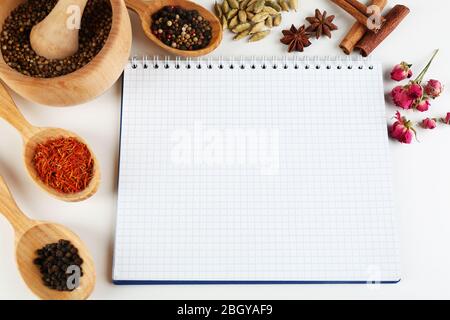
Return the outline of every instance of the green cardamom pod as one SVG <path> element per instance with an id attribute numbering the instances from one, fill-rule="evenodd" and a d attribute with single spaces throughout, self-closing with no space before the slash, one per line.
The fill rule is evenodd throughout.
<path id="1" fill-rule="evenodd" d="M 265 25 L 269 28 L 272 28 L 273 26 L 273 19 L 270 15 L 265 21 Z"/>
<path id="2" fill-rule="evenodd" d="M 245 30 L 236 35 L 233 39 L 234 40 L 239 40 L 246 37 L 249 33 L 249 29 L 248 29 L 246 30 Z"/>
<path id="3" fill-rule="evenodd" d="M 238 9 L 239 8 L 239 4 L 237 0 L 227 0 L 229 4 L 230 7 L 234 9 Z"/>
<path id="4" fill-rule="evenodd" d="M 255 42 L 260 40 L 266 37 L 270 32 L 270 30 L 265 30 L 267 31 L 262 31 L 254 34 L 250 37 L 248 41 L 251 42 Z"/>
<path id="5" fill-rule="evenodd" d="M 257 14 L 258 13 L 260 13 L 263 9 L 265 4 L 265 0 L 257 0 L 255 3 L 253 11 Z"/>
<path id="6" fill-rule="evenodd" d="M 289 7 L 285 0 L 278 0 L 278 4 L 279 4 L 283 11 L 289 11 Z"/>
<path id="7" fill-rule="evenodd" d="M 228 23 L 228 28 L 232 30 L 235 27 L 239 24 L 238 17 L 237 15 L 233 17 Z"/>
<path id="8" fill-rule="evenodd" d="M 298 0 L 288 0 L 289 2 L 289 6 L 291 10 L 297 11 L 298 7 Z"/>
<path id="9" fill-rule="evenodd" d="M 257 23 L 265 20 L 269 15 L 267 12 L 261 12 L 259 13 L 254 15 L 252 19 L 251 20 L 252 22 Z"/>
<path id="10" fill-rule="evenodd" d="M 254 24 L 249 33 L 250 34 L 254 34 L 258 32 L 263 31 L 263 30 L 265 27 L 265 23 L 266 22 L 262 21 L 258 23 Z"/>
<path id="11" fill-rule="evenodd" d="M 250 23 L 243 23 L 238 25 L 232 29 L 232 32 L 237 33 L 239 33 L 248 29 L 251 27 Z"/>
<path id="12" fill-rule="evenodd" d="M 273 8 L 269 6 L 264 6 L 262 10 L 262 12 L 266 12 L 270 14 L 270 15 L 274 15 L 278 14 L 278 11 L 277 11 Z"/>
<path id="13" fill-rule="evenodd" d="M 259 0 L 251 0 L 247 3 L 247 9 L 251 6 L 255 4 L 256 2 L 257 1 Z"/>
<path id="14" fill-rule="evenodd" d="M 241 10 L 245 10 L 247 8 L 248 4 L 250 1 L 251 0 L 244 0 L 240 2 L 239 7 Z"/>
<path id="15" fill-rule="evenodd" d="M 216 2 L 215 1 L 214 8 L 216 16 L 220 19 L 222 16 L 222 9 L 220 5 Z"/>
<path id="16" fill-rule="evenodd" d="M 273 20 L 273 26 L 278 26 L 280 25 L 282 21 L 282 17 L 281 14 L 279 14 L 275 16 Z"/>
<path id="17" fill-rule="evenodd" d="M 224 0 L 222 4 L 222 10 L 223 14 L 227 14 L 229 12 L 230 8 L 227 0 Z"/>
<path id="18" fill-rule="evenodd" d="M 239 10 L 238 15 L 239 20 L 242 24 L 243 23 L 247 22 L 247 13 L 243 10 Z"/>
<path id="19" fill-rule="evenodd" d="M 226 16 L 228 20 L 229 20 L 236 16 L 238 12 L 238 9 L 231 9 L 227 14 Z"/>
<path id="20" fill-rule="evenodd" d="M 227 20 L 225 16 L 222 16 L 221 22 L 222 26 L 223 31 L 224 30 L 228 28 L 228 24 Z"/>
<path id="21" fill-rule="evenodd" d="M 269 0 L 265 2 L 265 5 L 270 7 L 274 9 L 278 12 L 279 12 L 283 9 L 273 0 Z"/>

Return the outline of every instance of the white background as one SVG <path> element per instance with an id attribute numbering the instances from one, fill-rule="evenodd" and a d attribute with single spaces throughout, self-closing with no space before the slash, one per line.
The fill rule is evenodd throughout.
<path id="1" fill-rule="evenodd" d="M 450 143 L 450 127 L 442 126 L 434 131 L 419 130 L 419 141 L 407 146 L 391 141 L 391 147 L 394 169 L 395 195 L 401 242 L 402 281 L 398 284 L 373 287 L 363 285 L 211 286 L 114 286 L 111 282 L 112 259 L 117 191 L 118 146 L 121 84 L 117 83 L 106 94 L 92 102 L 72 108 L 52 108 L 36 105 L 14 95 L 15 101 L 31 123 L 40 126 L 53 126 L 65 128 L 79 133 L 90 143 L 100 161 L 103 175 L 101 189 L 93 198 L 81 203 L 65 203 L 54 199 L 41 191 L 29 178 L 22 163 L 22 142 L 18 133 L 4 121 L 0 121 L 0 174 L 4 176 L 21 208 L 34 219 L 49 220 L 64 224 L 80 235 L 92 252 L 97 267 L 97 284 L 92 299 L 342 299 L 450 298 Z M 450 85 L 450 43 L 445 35 L 450 4 L 443 0 L 405 0 L 401 2 L 390 0 L 388 7 L 401 3 L 408 5 L 412 12 L 395 32 L 371 56 L 384 62 L 386 74 L 393 65 L 403 60 L 414 64 L 414 70 L 417 75 L 436 47 L 442 49 L 428 75 Z M 313 45 L 305 51 L 304 55 L 342 55 L 337 45 L 354 20 L 327 0 L 301 0 L 299 12 L 284 13 L 281 27 L 274 29 L 269 37 L 257 43 L 233 42 L 229 31 L 225 32 L 222 44 L 211 56 L 281 55 L 286 53 L 286 47 L 279 43 L 281 29 L 290 27 L 290 23 L 303 24 L 304 17 L 313 15 L 315 7 L 326 9 L 337 16 L 335 21 L 340 30 L 333 33 L 333 39 L 313 40 Z M 25 287 L 15 266 L 13 231 L 5 219 L 0 218 L 0 299 L 35 299 L 30 291 Z M 145 39 L 136 15 L 132 12 L 133 34 L 133 53 L 141 55 L 166 55 Z M 432 107 L 426 116 L 443 116 L 450 108 L 450 92 L 432 103 Z M 426 115 L 411 111 L 404 114 L 417 121 Z M 396 111 L 388 100 L 386 113 L 388 120 Z M 395 84 L 386 77 L 384 90 L 388 93 Z M 213 0 L 198 0 L 202 4 L 212 8 Z"/>

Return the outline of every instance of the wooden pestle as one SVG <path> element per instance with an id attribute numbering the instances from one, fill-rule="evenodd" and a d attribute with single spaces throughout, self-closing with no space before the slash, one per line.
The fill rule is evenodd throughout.
<path id="1" fill-rule="evenodd" d="M 57 4 L 45 19 L 33 27 L 30 36 L 30 40 L 32 48 L 37 54 L 48 59 L 64 59 L 76 53 L 79 47 L 79 24 L 88 0 L 59 0 Z"/>
<path id="2" fill-rule="evenodd" d="M 362 38 L 365 34 L 367 30 L 367 26 L 356 21 L 349 31 L 343 39 L 340 44 L 340 48 L 344 51 L 345 54 L 350 54 L 353 50 L 355 46 Z M 387 0 L 372 0 L 371 5 L 377 6 L 380 8 L 380 12 L 383 10 L 387 3 Z"/>

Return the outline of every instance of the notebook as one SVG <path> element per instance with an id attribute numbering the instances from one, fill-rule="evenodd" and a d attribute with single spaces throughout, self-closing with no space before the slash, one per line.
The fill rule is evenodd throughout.
<path id="1" fill-rule="evenodd" d="M 260 58 L 187 60 L 147 59 L 130 61 L 124 72 L 117 215 L 113 278 L 115 284 L 339 283 L 399 282 L 399 248 L 394 214 L 391 164 L 388 143 L 381 64 L 373 61 L 330 58 L 300 58 Z"/>

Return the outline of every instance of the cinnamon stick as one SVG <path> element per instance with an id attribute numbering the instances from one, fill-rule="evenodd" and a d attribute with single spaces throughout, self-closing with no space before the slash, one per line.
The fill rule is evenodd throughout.
<path id="1" fill-rule="evenodd" d="M 378 33 L 367 32 L 361 40 L 355 47 L 355 48 L 360 50 L 362 55 L 366 57 L 384 41 L 396 28 L 409 13 L 410 9 L 403 5 L 397 5 L 385 16 L 386 20 L 382 27 Z"/>
<path id="2" fill-rule="evenodd" d="M 370 18 L 369 9 L 368 7 L 359 1 L 357 0 L 346 0 L 347 2 L 369 18 Z M 381 23 L 384 23 L 385 19 L 385 18 L 381 16 Z M 376 29 L 375 32 L 379 29 Z"/>
<path id="3" fill-rule="evenodd" d="M 367 16 L 367 6 L 366 6 L 357 0 L 346 0 L 346 2 L 347 2 L 355 8 L 362 13 Z"/>
<path id="4" fill-rule="evenodd" d="M 334 3 L 352 16 L 360 23 L 367 26 L 368 17 L 353 6 L 345 0 L 330 0 Z"/>
<path id="5" fill-rule="evenodd" d="M 361 40 L 365 33 L 366 33 L 367 29 L 366 25 L 362 24 L 358 22 L 355 22 L 349 31 L 343 39 L 339 45 L 345 54 L 349 55 L 353 51 L 356 44 Z M 381 12 L 387 4 L 387 0 L 372 0 L 371 5 L 379 6 Z"/>

